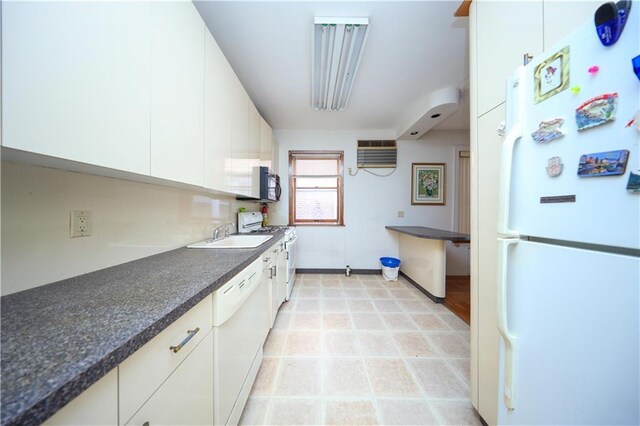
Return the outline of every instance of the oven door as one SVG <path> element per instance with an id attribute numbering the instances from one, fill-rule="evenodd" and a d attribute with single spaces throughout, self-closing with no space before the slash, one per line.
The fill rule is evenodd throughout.
<path id="1" fill-rule="evenodd" d="M 286 300 L 290 299 L 296 277 L 295 269 L 296 265 L 296 243 L 297 237 L 295 237 L 286 243 L 287 261 L 287 269 L 286 273 L 287 285 L 287 291 Z"/>

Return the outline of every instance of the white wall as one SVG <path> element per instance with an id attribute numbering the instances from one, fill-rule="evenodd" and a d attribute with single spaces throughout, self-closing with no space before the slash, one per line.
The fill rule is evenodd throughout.
<path id="1" fill-rule="evenodd" d="M 356 148 L 358 139 L 394 139 L 394 130 L 332 131 L 283 131 L 274 132 L 278 145 L 278 173 L 281 177 L 283 188 L 281 201 L 270 209 L 271 223 L 285 225 L 288 221 L 288 150 L 343 150 L 345 163 L 344 192 L 344 227 L 298 226 L 298 268 L 344 268 L 347 264 L 356 269 L 379 269 L 378 259 L 382 256 L 398 256 L 398 242 L 396 233 L 385 229 L 385 225 L 424 226 L 454 231 L 455 173 L 456 146 L 469 147 L 469 131 L 432 131 L 419 141 L 398 141 L 398 168 L 391 176 L 382 178 L 373 176 L 362 170 L 355 176 L 349 176 L 347 171 L 350 167 L 356 172 Z M 447 163 L 446 206 L 412 206 L 410 197 L 411 187 L 411 166 L 413 162 Z M 468 249 L 463 246 L 448 250 L 448 275 L 468 275 Z M 398 211 L 404 211 L 404 218 L 397 217 Z M 387 173 L 389 169 L 379 169 L 378 173 Z"/>
<path id="2" fill-rule="evenodd" d="M 8 294 L 170 250 L 210 237 L 212 229 L 218 224 L 236 221 L 235 215 L 237 204 L 233 198 L 97 176 L 2 161 L 2 213 L 1 295 Z M 69 220 L 70 210 L 92 210 L 93 231 L 91 236 L 71 239 L 69 235 Z"/>

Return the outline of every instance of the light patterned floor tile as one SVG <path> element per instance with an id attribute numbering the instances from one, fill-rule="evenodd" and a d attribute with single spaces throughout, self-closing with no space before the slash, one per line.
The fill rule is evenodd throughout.
<path id="1" fill-rule="evenodd" d="M 317 425 L 321 423 L 322 415 L 322 400 L 318 399 L 273 399 L 270 408 L 266 423 L 268 425 Z"/>
<path id="2" fill-rule="evenodd" d="M 379 422 L 373 402 L 368 400 L 359 401 L 347 400 L 341 401 L 325 401 L 325 413 L 326 425 L 377 425 Z"/>
<path id="3" fill-rule="evenodd" d="M 292 299 L 281 306 L 276 322 L 264 345 L 264 359 L 239 424 L 271 425 L 336 424 L 465 424 L 476 425 L 479 420 L 469 401 L 470 352 L 469 328 L 443 306 L 433 302 L 401 277 L 398 281 L 384 281 L 380 275 L 354 275 L 348 278 L 341 274 L 299 274 Z"/>
<path id="4" fill-rule="evenodd" d="M 385 399 L 376 401 L 381 414 L 381 420 L 384 425 L 438 425 L 439 423 L 429 405 L 425 400 L 397 399 Z"/>

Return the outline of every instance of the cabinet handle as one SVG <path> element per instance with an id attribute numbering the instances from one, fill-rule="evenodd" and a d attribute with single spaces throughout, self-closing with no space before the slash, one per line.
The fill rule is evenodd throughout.
<path id="1" fill-rule="evenodd" d="M 276 249 L 272 250 L 273 253 L 277 253 L 278 251 L 278 249 Z"/>
<path id="2" fill-rule="evenodd" d="M 249 278 L 250 281 L 256 274 L 255 271 Z"/>
<path id="3" fill-rule="evenodd" d="M 277 266 L 273 266 L 273 276 L 276 277 L 277 275 Z"/>
<path id="4" fill-rule="evenodd" d="M 150 425 L 149 421 L 145 421 L 147 422 L 144 422 L 142 426 L 150 426 Z"/>
<path id="5" fill-rule="evenodd" d="M 267 257 L 263 258 L 264 263 L 265 262 L 268 262 L 270 259 L 270 257 Z"/>
<path id="6" fill-rule="evenodd" d="M 269 279 L 273 278 L 273 268 L 269 268 Z"/>
<path id="7" fill-rule="evenodd" d="M 176 353 L 180 351 L 195 335 L 197 333 L 201 330 L 198 326 L 197 328 L 196 328 L 192 330 L 187 330 L 188 335 L 179 345 L 175 346 L 170 346 L 170 348 L 169 349 Z"/>

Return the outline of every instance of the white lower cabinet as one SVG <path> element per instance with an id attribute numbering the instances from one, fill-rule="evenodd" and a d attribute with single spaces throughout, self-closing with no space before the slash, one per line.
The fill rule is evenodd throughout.
<path id="1" fill-rule="evenodd" d="M 118 379 L 117 368 L 115 368 L 46 421 L 44 422 L 44 426 L 65 425 L 118 425 Z"/>
<path id="2" fill-rule="evenodd" d="M 150 426 L 161 425 L 213 425 L 213 366 L 212 362 L 213 354 L 213 334 L 210 329 L 205 337 L 168 378 L 135 414 L 127 424 L 132 425 Z"/>
<path id="3" fill-rule="evenodd" d="M 212 297 L 207 297 L 182 316 L 119 365 L 119 397 L 120 423 L 125 424 L 181 363 L 206 335 L 212 327 Z"/>

